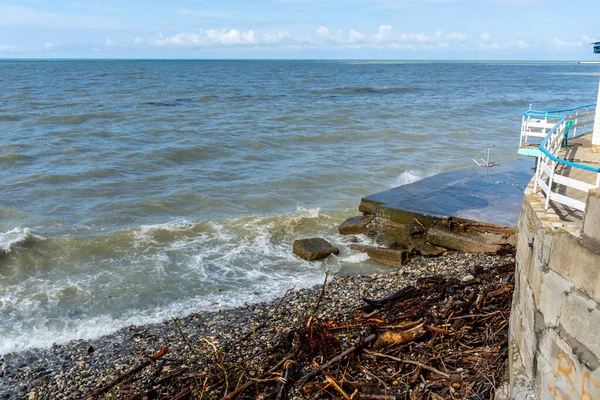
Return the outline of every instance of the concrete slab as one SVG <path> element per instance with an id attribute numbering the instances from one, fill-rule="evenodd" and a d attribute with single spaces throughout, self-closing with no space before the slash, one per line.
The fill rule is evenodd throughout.
<path id="1" fill-rule="evenodd" d="M 494 224 L 512 226 L 516 225 L 521 209 L 524 190 L 533 176 L 535 164 L 533 159 L 523 159 L 490 168 L 478 167 L 467 168 L 445 172 L 419 181 L 365 197 L 361 201 L 361 210 L 376 215 L 391 215 L 395 209 L 421 214 L 443 217 L 456 217 Z"/>

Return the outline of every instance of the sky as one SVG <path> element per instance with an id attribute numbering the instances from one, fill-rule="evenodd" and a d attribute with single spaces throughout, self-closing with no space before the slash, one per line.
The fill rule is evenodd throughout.
<path id="1" fill-rule="evenodd" d="M 135 0 L 0 0 L 0 58 L 73 58 L 180 59 L 309 59 L 478 60 L 557 60 L 600 61 L 600 55 L 592 54 L 590 41 L 600 40 L 600 0 L 373 0 L 226 0 L 216 1 L 182 0 L 145 1 Z"/>

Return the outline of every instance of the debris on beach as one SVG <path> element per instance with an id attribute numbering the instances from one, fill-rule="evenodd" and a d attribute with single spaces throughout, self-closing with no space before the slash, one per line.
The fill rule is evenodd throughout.
<path id="1" fill-rule="evenodd" d="M 419 278 L 415 283 L 379 299 L 363 298 L 363 306 L 343 315 L 330 316 L 320 312 L 320 307 L 328 301 L 327 278 L 310 311 L 303 320 L 290 327 L 278 326 L 272 317 L 289 298 L 284 296 L 270 313 L 264 315 L 262 321 L 224 347 L 219 347 L 206 337 L 194 345 L 179 327 L 177 320 L 173 321 L 187 347 L 187 355 L 172 357 L 167 346 L 141 360 L 138 365 L 113 377 L 102 386 L 86 394 L 82 399 L 197 399 L 360 399 L 364 400 L 423 399 L 494 399 L 495 391 L 505 377 L 508 347 L 508 327 L 514 281 L 514 258 L 509 262 L 486 267 L 476 266 L 470 269 L 468 279 L 437 275 Z"/>

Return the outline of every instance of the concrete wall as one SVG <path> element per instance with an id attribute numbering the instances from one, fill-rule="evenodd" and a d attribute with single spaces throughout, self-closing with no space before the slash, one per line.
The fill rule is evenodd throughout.
<path id="1" fill-rule="evenodd" d="M 545 212 L 541 197 L 531 194 L 531 184 L 526 191 L 519 223 L 519 231 L 517 247 L 515 285 L 510 325 L 510 383 L 511 399 L 578 399 L 585 400 L 600 399 L 600 190 L 594 190 L 589 195 L 581 232 L 570 233 L 563 229 L 555 216 Z"/>

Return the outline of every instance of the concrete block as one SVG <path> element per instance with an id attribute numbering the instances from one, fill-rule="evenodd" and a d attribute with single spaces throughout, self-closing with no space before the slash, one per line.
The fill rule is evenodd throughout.
<path id="1" fill-rule="evenodd" d="M 522 314 L 514 308 L 514 301 L 511 313 L 509 328 L 509 360 L 510 366 L 509 399 L 534 399 L 534 392 L 531 383 L 533 381 L 531 365 L 525 366 L 519 350 L 525 348 L 522 324 Z"/>
<path id="2" fill-rule="evenodd" d="M 513 309 L 515 305 L 519 311 L 519 312 L 523 313 L 523 305 L 527 298 L 527 290 L 529 287 L 526 274 L 521 264 L 517 263 L 517 266 L 515 274 L 515 285 L 513 297 Z"/>
<path id="3" fill-rule="evenodd" d="M 530 264 L 533 257 L 533 247 L 530 247 L 530 244 L 533 245 L 534 239 L 531 231 L 527 229 L 526 223 L 522 223 L 524 224 L 519 225 L 519 232 L 517 246 L 516 255 L 517 259 L 519 259 L 521 263 L 526 264 Z"/>
<path id="4" fill-rule="evenodd" d="M 586 206 L 586 208 L 582 225 L 582 236 L 584 240 L 589 241 L 591 245 L 597 248 L 600 247 L 600 189 L 594 189 L 589 191 Z"/>
<path id="5" fill-rule="evenodd" d="M 565 233 L 558 233 L 555 237 L 549 264 L 549 268 L 565 278 L 571 281 L 596 301 L 600 303 L 600 256 L 581 244 L 579 240 L 572 235 Z"/>
<path id="6" fill-rule="evenodd" d="M 535 304 L 536 308 L 539 308 L 540 306 L 542 279 L 543 274 L 542 267 L 539 263 L 532 262 L 527 271 L 527 278 L 528 284 L 532 291 Z"/>
<path id="7" fill-rule="evenodd" d="M 396 249 L 384 248 L 366 245 L 355 244 L 350 246 L 351 250 L 359 251 L 367 254 L 374 261 L 381 264 L 390 266 L 399 267 L 404 265 L 408 258 L 408 250 L 404 249 Z"/>
<path id="8" fill-rule="evenodd" d="M 515 366 L 511 365 L 511 371 L 514 366 L 514 368 L 519 368 L 523 369 L 525 366 L 522 358 L 520 354 L 521 350 L 520 349 L 524 348 L 523 320 L 522 312 L 513 306 L 511 313 L 509 327 L 509 331 L 511 351 L 512 351 L 513 346 L 515 351 L 515 357 L 517 357 L 519 364 Z"/>
<path id="9" fill-rule="evenodd" d="M 532 290 L 527 286 L 524 291 L 526 295 L 521 300 L 523 311 L 521 323 L 522 323 L 523 346 L 520 350 L 523 363 L 526 369 L 533 370 L 534 362 L 534 358 L 537 346 L 534 326 L 535 324 L 535 305 Z"/>
<path id="10" fill-rule="evenodd" d="M 539 383 L 536 391 L 539 399 L 600 399 L 600 370 L 592 371 L 579 361 L 577 356 L 573 354 L 571 346 L 554 330 L 548 330 L 540 341 L 540 351 L 537 357 L 537 364 L 538 370 L 536 379 Z"/>
<path id="11" fill-rule="evenodd" d="M 560 317 L 560 324 L 564 330 L 563 335 L 565 339 L 571 341 L 569 344 L 585 363 L 591 366 L 598 367 L 598 355 L 600 355 L 600 315 L 599 304 L 577 289 L 574 289 L 569 295 L 564 298 L 562 310 Z M 585 345 L 585 349 L 580 347 Z"/>
<path id="12" fill-rule="evenodd" d="M 551 253 L 553 246 L 554 235 L 546 233 L 544 229 L 539 229 L 536 233 L 535 237 L 534 246 L 534 253 L 536 257 L 535 262 L 541 265 L 548 265 L 551 257 Z"/>
<path id="13" fill-rule="evenodd" d="M 573 287 L 573 284 L 554 272 L 550 270 L 541 277 L 542 282 L 541 286 L 539 303 L 538 307 L 539 311 L 543 314 L 546 325 L 556 327 L 558 323 L 558 319 L 560 315 L 564 300 Z"/>

